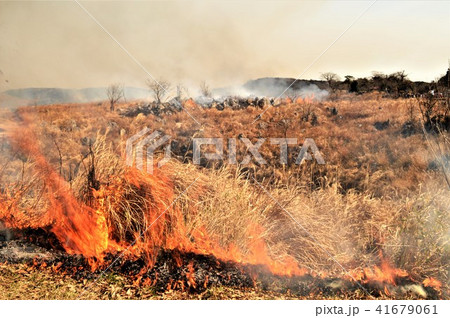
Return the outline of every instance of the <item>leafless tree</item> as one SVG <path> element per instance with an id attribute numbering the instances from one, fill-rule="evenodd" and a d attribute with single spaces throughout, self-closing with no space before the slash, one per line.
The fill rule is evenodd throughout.
<path id="1" fill-rule="evenodd" d="M 391 75 L 391 76 L 397 79 L 401 82 L 403 82 L 407 77 L 408 76 L 404 70 L 396 72 L 392 74 Z"/>
<path id="2" fill-rule="evenodd" d="M 110 104 L 110 110 L 113 111 L 115 110 L 115 105 L 122 97 L 123 99 L 124 92 L 124 88 L 122 84 L 116 84 L 118 83 L 114 84 L 111 84 L 107 89 L 106 94 L 107 92 L 107 97 Z"/>
<path id="3" fill-rule="evenodd" d="M 331 72 L 321 73 L 321 78 L 327 82 L 330 88 L 330 89 L 334 90 L 335 88 L 335 83 L 339 81 L 340 81 L 340 77 L 335 73 Z"/>
<path id="4" fill-rule="evenodd" d="M 187 88 L 185 88 L 182 84 L 178 84 L 176 87 L 176 96 L 175 98 L 179 101 L 181 101 L 184 97 L 185 96 L 189 95 L 188 94 Z"/>
<path id="5" fill-rule="evenodd" d="M 153 96 L 157 104 L 161 104 L 165 99 L 169 93 L 169 92 L 171 88 L 171 84 L 167 81 L 163 79 L 156 80 L 152 79 L 148 79 L 147 81 L 147 85 L 152 93 Z"/>
<path id="6" fill-rule="evenodd" d="M 203 81 L 202 83 L 201 81 L 200 88 L 202 96 L 207 97 L 211 97 L 212 94 L 211 91 L 210 87 L 207 85 L 206 81 Z"/>
<path id="7" fill-rule="evenodd" d="M 287 135 L 288 130 L 292 123 L 292 119 L 290 118 L 282 118 L 278 123 L 278 124 L 282 129 L 284 134 L 284 138 L 288 138 Z"/>

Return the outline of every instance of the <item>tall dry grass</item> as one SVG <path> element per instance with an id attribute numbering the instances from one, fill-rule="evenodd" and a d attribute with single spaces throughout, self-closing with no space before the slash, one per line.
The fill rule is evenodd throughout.
<path id="1" fill-rule="evenodd" d="M 349 269 L 369 266 L 378 262 L 380 250 L 396 265 L 419 277 L 435 276 L 444 281 L 448 281 L 448 216 L 450 204 L 448 189 L 442 187 L 443 177 L 441 171 L 432 167 L 435 158 L 423 133 L 414 131 L 410 134 L 402 134 L 406 122 L 417 119 L 419 115 L 412 100 L 389 99 L 374 94 L 360 97 L 348 96 L 336 101 L 302 102 L 269 109 L 258 122 L 251 124 L 261 110 L 253 108 L 231 111 L 206 110 L 196 107 L 189 110 L 204 126 L 197 127 L 184 111 L 159 118 L 152 115 L 127 118 L 108 111 L 106 105 L 66 105 L 42 107 L 21 110 L 22 114 L 33 116 L 36 129 L 37 141 L 48 160 L 70 185 L 77 198 L 87 203 L 95 199 L 96 191 L 107 189 L 121 195 L 102 195 L 102 206 L 107 212 L 114 239 L 131 241 L 149 225 L 144 212 L 159 199 L 161 205 L 169 205 L 163 193 L 153 193 L 151 188 L 124 178 L 123 152 L 125 139 L 145 127 L 163 131 L 177 140 L 172 149 L 176 158 L 163 168 L 174 197 L 183 194 L 175 205 L 181 210 L 188 235 L 200 226 L 221 246 L 236 245 L 244 254 L 251 251 L 252 234 L 268 242 L 269 252 L 274 259 L 282 259 L 287 255 L 293 256 L 301 266 L 319 272 L 343 272 L 335 260 Z M 279 164 L 277 147 L 266 144 L 262 149 L 262 155 L 269 163 L 265 167 L 252 163 L 244 167 L 227 166 L 224 162 L 212 163 L 204 169 L 188 163 L 193 136 L 234 138 L 240 135 L 253 140 L 258 137 L 282 137 L 313 138 L 327 162 L 323 167 L 310 162 L 300 166 Z M 45 202 L 39 202 L 39 193 L 45 186 L 33 172 L 32 158 L 22 157 L 6 144 L 6 150 L 0 157 L 1 194 L 12 190 L 21 200 L 25 210 L 35 212 L 45 209 Z M 305 113 L 313 111 L 319 123 L 304 121 Z M 245 147 L 238 142 L 238 161 L 247 153 Z M 390 121 L 385 129 L 378 130 L 375 123 Z M 298 152 L 301 145 L 292 148 L 291 160 Z M 265 230 L 257 232 L 251 231 L 255 223 Z M 328 112 L 333 106 L 338 110 L 337 116 Z M 186 193 L 182 192 L 198 178 L 198 180 Z M 442 144 L 443 155 L 449 154 Z"/>

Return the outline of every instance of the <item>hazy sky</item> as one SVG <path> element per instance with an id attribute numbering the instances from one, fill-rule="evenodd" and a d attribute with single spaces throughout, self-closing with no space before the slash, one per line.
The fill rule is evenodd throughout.
<path id="1" fill-rule="evenodd" d="M 83 6 L 156 78 L 163 77 L 173 82 L 182 82 L 189 86 L 196 85 L 203 79 L 215 86 L 242 83 L 249 79 L 268 76 L 298 77 L 372 2 L 360 1 L 143 1 L 139 2 L 101 1 L 81 1 Z M 127 85 L 144 86 L 147 75 L 74 1 L 0 1 L 0 90 L 23 87 L 82 87 L 105 86 L 112 82 L 122 82 Z M 445 73 L 450 55 L 450 1 L 377 1 L 301 78 L 319 78 L 321 72 L 334 71 L 340 75 L 369 76 L 373 71 L 390 72 L 406 70 L 412 80 L 432 80 Z"/>

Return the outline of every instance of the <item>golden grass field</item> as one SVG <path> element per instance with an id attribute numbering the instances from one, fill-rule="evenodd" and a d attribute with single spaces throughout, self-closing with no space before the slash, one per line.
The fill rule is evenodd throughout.
<path id="1" fill-rule="evenodd" d="M 439 162 L 449 152 L 448 133 L 424 135 L 420 125 L 421 117 L 416 99 L 389 99 L 375 93 L 358 96 L 343 94 L 331 101 L 299 100 L 271 108 L 253 124 L 261 109 L 251 107 L 239 110 L 204 109 L 189 100 L 183 105 L 202 125 L 197 125 L 185 111 L 160 116 L 146 115 L 129 118 L 108 110 L 110 106 L 101 103 L 24 107 L 14 114 L 5 111 L 0 128 L 0 174 L 3 209 L 0 202 L 0 219 L 18 228 L 51 226 L 58 217 L 53 200 L 62 196 L 48 178 L 50 168 L 57 174 L 75 200 L 102 214 L 108 228 L 106 241 L 129 243 L 156 218 L 147 218 L 144 206 L 157 211 L 170 206 L 171 200 L 182 194 L 161 227 L 143 238 L 143 245 L 153 241 L 150 251 L 183 246 L 190 251 L 209 251 L 220 258 L 239 259 L 256 264 L 262 260 L 268 263 L 293 261 L 301 268 L 318 275 L 343 275 L 342 270 L 330 255 L 352 273 L 379 264 L 381 257 L 419 282 L 431 277 L 442 282 L 441 298 L 448 298 L 448 267 L 450 252 L 448 245 L 450 195 Z M 201 167 L 191 164 L 193 137 L 239 138 L 254 140 L 258 138 L 298 138 L 300 144 L 289 148 L 291 164 L 284 165 L 279 162 L 279 147 L 266 143 L 260 150 L 268 165 L 258 166 L 254 161 L 245 166 L 229 165 L 225 162 L 210 162 Z M 58 274 L 17 265 L 2 264 L 0 268 L 0 298 L 75 298 L 86 283 Z M 126 285 L 118 274 L 111 273 L 87 292 L 86 298 L 114 299 L 121 298 L 183 299 L 190 298 L 226 299 L 291 298 L 289 294 L 264 292 L 257 289 L 241 290 L 215 286 L 198 295 L 175 290 L 159 293 Z M 173 159 L 150 180 L 128 177 L 124 163 L 125 141 L 144 127 L 163 132 L 173 138 Z M 324 166 L 307 161 L 300 166 L 292 164 L 305 138 L 313 138 L 326 162 Z M 263 258 L 254 254 L 255 240 L 264 242 Z M 34 148 L 21 154 L 20 147 L 25 142 L 37 145 L 39 157 Z M 237 141 L 238 161 L 246 154 L 245 145 Z M 206 236 L 214 245 L 199 245 L 198 232 Z M 7 216 L 13 206 L 19 211 L 14 220 Z M 135 103 L 117 105 L 118 110 L 134 107 Z M 304 228 L 299 227 L 286 213 L 286 209 Z M 413 129 L 405 133 L 406 122 L 413 123 Z M 93 168 L 95 185 L 88 183 Z M 377 123 L 387 123 L 386 128 L 376 129 Z M 337 115 L 329 111 L 333 107 L 337 109 Z M 310 121 L 313 113 L 318 122 Z M 238 253 L 230 254 L 230 246 Z"/>

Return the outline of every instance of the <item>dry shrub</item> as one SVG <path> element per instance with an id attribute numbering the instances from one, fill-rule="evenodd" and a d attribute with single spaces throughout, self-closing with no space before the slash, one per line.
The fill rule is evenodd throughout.
<path id="1" fill-rule="evenodd" d="M 151 190 L 144 187 L 128 181 L 125 176 L 116 176 L 109 179 L 107 184 L 103 184 L 95 195 L 99 201 L 99 206 L 107 217 L 110 230 L 110 234 L 111 238 L 119 242 L 133 242 L 136 237 L 148 227 L 147 212 L 152 204 L 147 197 Z"/>
<path id="2" fill-rule="evenodd" d="M 386 241 L 385 249 L 398 266 L 403 268 L 413 273 L 425 276 L 436 276 L 444 281 L 448 281 L 448 265 L 450 261 L 449 236 L 450 223 L 449 219 L 450 205 L 450 194 L 448 190 L 434 186 L 430 189 L 411 196 L 403 200 L 399 205 L 401 209 L 396 216 L 395 222 L 396 226 L 390 229 L 390 235 L 386 237 Z"/>
<path id="3" fill-rule="evenodd" d="M 112 148 L 111 144 L 106 141 L 108 131 L 104 134 L 100 134 L 98 131 L 94 142 L 89 146 L 89 150 L 86 156 L 82 159 L 79 171 L 72 184 L 73 191 L 78 199 L 88 204 L 92 192 L 92 188 L 98 190 L 101 184 L 107 184 L 112 177 L 123 175 L 124 167 L 122 160 Z"/>
<path id="4" fill-rule="evenodd" d="M 174 219 L 178 217 L 170 207 L 174 199 L 173 186 L 170 180 L 164 172 L 156 171 L 154 175 L 149 176 L 133 169 L 126 169 L 123 174 L 116 176 L 111 176 L 106 184 L 102 184 L 99 190 L 94 192 L 99 208 L 107 218 L 109 226 L 111 238 L 119 242 L 133 242 L 136 240 L 140 240 L 157 245 L 164 246 L 163 242 L 172 235 L 171 231 L 176 230 L 178 220 Z"/>
<path id="5" fill-rule="evenodd" d="M 173 172 L 176 193 L 182 193 L 177 205 L 181 210 L 184 216 L 188 227 L 192 231 L 199 226 L 205 228 L 210 237 L 223 247 L 236 246 L 245 254 L 251 249 L 251 243 L 268 235 L 267 230 L 257 233 L 253 231 L 256 226 L 265 225 L 268 211 L 273 204 L 267 196 L 263 196 L 254 191 L 254 187 L 249 180 L 239 173 L 233 173 L 231 169 L 225 167 L 215 170 L 200 170 L 195 166 L 189 164 L 185 165 L 173 161 L 170 168 Z M 189 187 L 185 193 L 182 192 Z"/>
<path id="6" fill-rule="evenodd" d="M 126 168 L 122 158 L 113 150 L 111 144 L 107 142 L 108 131 L 104 134 L 98 133 L 83 164 L 83 169 L 77 174 L 72 187 L 75 194 L 78 199 L 95 207 L 100 208 L 107 218 L 110 229 L 111 238 L 119 242 L 133 242 L 139 235 L 144 233 L 152 220 L 150 218 L 154 213 L 161 212 L 167 207 L 171 198 L 167 195 L 173 191 L 163 175 L 159 178 L 159 170 L 157 177 L 147 177 L 136 171 Z"/>
<path id="7" fill-rule="evenodd" d="M 9 219 L 9 223 L 19 226 L 23 224 L 38 225 L 36 224 L 44 225 L 43 217 L 49 205 L 44 196 L 48 193 L 42 174 L 36 171 L 34 163 L 29 158 L 20 156 L 14 158 L 9 152 L 4 152 L 1 157 L 0 166 L 0 199 L 4 208 L 0 208 L 0 212 L 3 210 L 4 215 L 12 215 L 12 212 L 19 214 Z"/>

